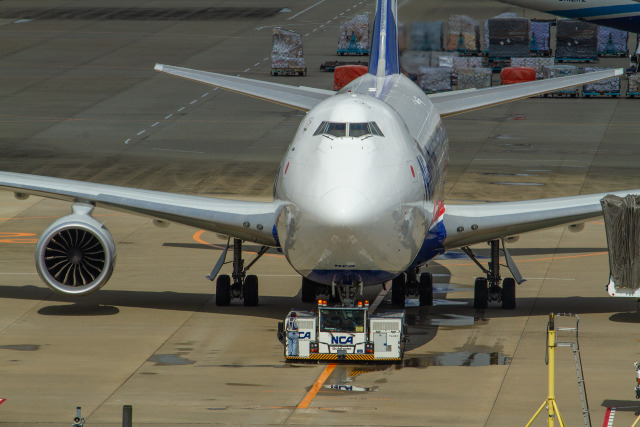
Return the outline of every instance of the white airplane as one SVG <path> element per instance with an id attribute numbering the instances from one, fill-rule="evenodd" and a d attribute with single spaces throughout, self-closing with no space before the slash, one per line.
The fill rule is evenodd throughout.
<path id="1" fill-rule="evenodd" d="M 608 27 L 636 33 L 640 33 L 640 2 L 633 0 L 497 0 L 501 2 L 559 16 L 565 18 L 578 19 Z"/>
<path id="2" fill-rule="evenodd" d="M 432 302 L 432 277 L 428 272 L 418 276 L 419 268 L 444 251 L 461 247 L 473 258 L 468 246 L 480 242 L 491 242 L 492 261 L 486 275 L 476 280 L 474 306 L 483 308 L 491 301 L 501 301 L 503 308 L 515 308 L 515 280 L 507 277 L 500 285 L 499 241 L 525 232 L 567 224 L 578 224 L 601 215 L 600 194 L 520 202 L 466 205 L 445 205 L 443 191 L 448 164 L 448 140 L 441 118 L 451 115 L 620 75 L 623 70 L 609 70 L 521 84 L 446 93 L 430 97 L 400 72 L 397 43 L 396 1 L 378 0 L 368 74 L 353 81 L 339 92 L 286 85 L 157 64 L 156 70 L 307 111 L 275 175 L 273 202 L 250 202 L 152 191 L 8 172 L 0 172 L 0 188 L 14 192 L 19 199 L 34 195 L 73 202 L 72 213 L 56 221 L 40 235 L 36 248 L 36 268 L 43 281 L 56 292 L 67 295 L 86 295 L 104 286 L 114 269 L 115 244 L 106 227 L 90 215 L 96 206 L 147 216 L 162 223 L 175 222 L 215 232 L 229 237 L 228 243 L 209 278 L 215 279 L 230 247 L 234 250 L 233 275 L 218 275 L 216 286 L 216 304 L 229 305 L 232 298 L 243 298 L 245 306 L 258 304 L 258 278 L 247 273 L 242 256 L 242 242 L 249 241 L 263 245 L 258 258 L 270 247 L 279 247 L 292 267 L 302 275 L 302 299 L 307 303 L 329 293 L 348 305 L 364 287 L 392 280 L 393 301 L 403 306 L 406 294 L 418 295 L 423 306 Z M 518 281 L 522 280 L 504 246 L 505 259 Z"/>

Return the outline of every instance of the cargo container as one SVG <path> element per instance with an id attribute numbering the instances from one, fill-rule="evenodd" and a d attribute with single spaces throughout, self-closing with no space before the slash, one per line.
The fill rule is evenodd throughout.
<path id="1" fill-rule="evenodd" d="M 430 22 L 413 22 L 411 26 L 411 49 L 415 51 L 439 51 L 443 50 L 443 21 L 432 21 Z"/>
<path id="2" fill-rule="evenodd" d="M 470 17 L 463 15 L 450 15 L 448 22 L 448 27 L 446 47 L 446 51 L 456 51 L 465 54 L 476 54 L 480 52 L 480 40 L 479 25 L 477 21 Z"/>
<path id="3" fill-rule="evenodd" d="M 616 97 L 620 96 L 620 77 L 618 76 L 611 78 L 583 85 L 583 96 L 586 98 L 594 96 L 599 96 Z M 584 67 L 584 73 L 606 70 L 608 68 L 596 67 Z"/>
<path id="4" fill-rule="evenodd" d="M 369 17 L 368 12 L 364 14 L 357 15 L 352 19 L 345 22 L 340 25 L 337 52 L 338 55 L 369 55 Z"/>
<path id="5" fill-rule="evenodd" d="M 334 85 L 333 90 L 337 91 L 341 89 L 356 78 L 361 76 L 367 73 L 368 67 L 364 65 L 345 65 L 336 67 L 334 71 Z"/>
<path id="6" fill-rule="evenodd" d="M 457 76 L 457 89 L 462 90 L 474 88 L 478 89 L 491 87 L 492 83 L 492 70 L 489 68 L 465 68 L 459 70 Z"/>

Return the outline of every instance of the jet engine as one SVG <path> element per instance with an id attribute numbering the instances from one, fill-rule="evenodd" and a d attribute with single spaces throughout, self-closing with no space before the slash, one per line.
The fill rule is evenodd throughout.
<path id="1" fill-rule="evenodd" d="M 73 207 L 73 213 L 56 221 L 41 234 L 36 247 L 35 259 L 37 271 L 44 282 L 58 294 L 79 296 L 86 295 L 99 289 L 109 280 L 114 268 L 116 255 L 113 237 L 104 225 L 91 216 L 94 206 L 86 204 L 75 203 Z"/>

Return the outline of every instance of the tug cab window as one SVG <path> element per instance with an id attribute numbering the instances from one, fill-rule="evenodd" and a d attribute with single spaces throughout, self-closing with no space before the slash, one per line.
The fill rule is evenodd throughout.
<path id="1" fill-rule="evenodd" d="M 322 122 L 314 133 L 314 136 L 319 135 L 327 135 L 337 137 L 345 137 L 347 136 L 355 138 L 363 137 L 369 135 L 384 136 L 375 122 L 351 123 Z"/>

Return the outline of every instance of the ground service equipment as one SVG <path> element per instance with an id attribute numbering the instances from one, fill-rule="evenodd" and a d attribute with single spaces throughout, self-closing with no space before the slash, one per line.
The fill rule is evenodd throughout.
<path id="1" fill-rule="evenodd" d="M 283 338 L 285 349 L 285 360 L 289 362 L 313 360 L 344 361 L 397 362 L 402 360 L 404 351 L 406 327 L 404 311 L 390 311 L 370 316 L 368 312 L 368 302 L 359 302 L 355 307 L 327 307 L 327 301 L 319 301 L 317 311 L 305 311 L 291 310 L 284 322 L 279 322 L 279 336 Z M 298 337 L 298 355 L 289 355 L 289 345 L 284 327 L 293 312 L 297 313 Z"/>

